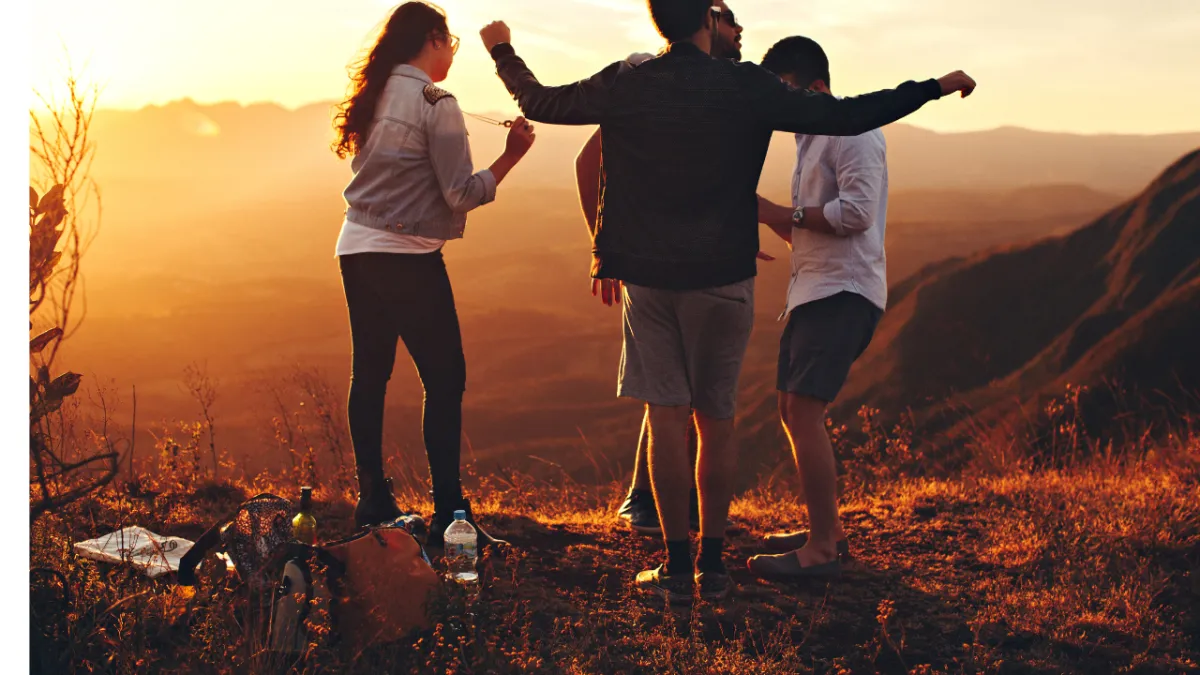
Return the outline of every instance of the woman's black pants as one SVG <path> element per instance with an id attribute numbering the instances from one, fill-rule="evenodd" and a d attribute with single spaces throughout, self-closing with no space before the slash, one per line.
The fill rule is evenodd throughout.
<path id="1" fill-rule="evenodd" d="M 465 362 L 457 310 L 441 250 L 426 254 L 365 253 L 341 256 L 339 260 L 349 315 L 352 340 L 352 371 L 348 405 L 348 417 L 359 480 L 383 480 L 382 443 L 385 392 L 395 363 L 398 339 L 404 342 L 424 386 L 423 431 L 435 502 L 449 505 L 461 500 L 460 468 L 462 412 L 462 399 L 465 388 Z"/>

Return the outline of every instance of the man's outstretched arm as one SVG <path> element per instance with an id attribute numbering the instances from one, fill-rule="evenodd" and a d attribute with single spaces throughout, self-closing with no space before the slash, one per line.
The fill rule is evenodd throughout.
<path id="1" fill-rule="evenodd" d="M 747 66 L 745 71 L 750 89 L 749 97 L 752 107 L 764 124 L 775 130 L 816 135 L 856 136 L 899 120 L 921 108 L 924 104 L 955 92 L 961 92 L 963 97 L 969 96 L 977 84 L 961 70 L 936 80 L 906 82 L 893 89 L 840 99 L 828 94 L 790 88 L 769 72 L 755 66 Z"/>
<path id="2" fill-rule="evenodd" d="M 568 85 L 549 87 L 542 85 L 510 44 L 511 32 L 503 22 L 495 22 L 481 29 L 481 38 L 497 66 L 497 73 L 515 99 L 527 119 L 537 122 L 568 125 L 599 124 L 607 107 L 609 92 L 622 64 L 616 62 L 590 78 Z"/>

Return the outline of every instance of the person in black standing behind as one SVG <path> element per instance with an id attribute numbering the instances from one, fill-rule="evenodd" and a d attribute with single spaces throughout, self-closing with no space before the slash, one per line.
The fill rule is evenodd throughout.
<path id="1" fill-rule="evenodd" d="M 670 43 L 665 53 L 632 69 L 616 62 L 587 80 L 559 87 L 542 86 L 514 49 L 508 27 L 500 21 L 483 28 L 480 35 L 497 65 L 499 76 L 529 119 L 544 123 L 600 126 L 606 179 L 594 244 L 593 278 L 622 280 L 624 287 L 625 339 L 618 393 L 647 403 L 650 422 L 650 475 L 667 551 L 665 564 L 637 575 L 635 585 L 675 603 L 690 602 L 697 585 L 701 596 L 712 601 L 726 597 L 733 586 L 721 556 L 736 463 L 732 438 L 738 378 L 753 319 L 753 285 L 759 248 L 757 185 L 773 131 L 829 135 L 858 135 L 892 122 L 951 92 L 971 93 L 976 83 L 960 71 L 938 80 L 904 83 L 895 89 L 847 99 L 792 89 L 762 67 L 710 57 L 713 34 L 721 17 L 708 0 L 648 0 L 651 16 L 660 34 Z M 699 491 L 701 546 L 694 568 L 690 556 L 687 496 L 691 483 L 685 432 L 689 408 L 694 406 L 700 439 L 696 477 Z"/>
<path id="2" fill-rule="evenodd" d="M 458 45 L 441 10 L 424 2 L 408 2 L 397 8 L 353 79 L 352 93 L 337 118 L 338 139 L 334 149 L 340 157 L 352 156 L 353 176 L 344 192 L 348 208 L 336 248 L 349 312 L 353 352 L 348 414 L 360 491 L 354 519 L 361 526 L 386 522 L 402 515 L 383 470 L 382 441 L 385 394 L 395 361 L 398 340 L 403 340 L 424 386 L 423 434 L 430 470 L 435 508 L 426 545 L 440 547 L 455 510 L 463 509 L 478 530 L 480 546 L 499 544 L 479 527 L 462 492 L 460 473 L 462 399 L 465 388 L 465 361 L 453 293 L 441 250 L 446 241 L 463 237 L 467 212 L 495 200 L 497 186 L 535 141 L 532 126 L 519 117 L 510 128 L 505 152 L 486 170 L 474 172 L 462 112 L 453 96 L 435 85 L 446 78 Z"/>

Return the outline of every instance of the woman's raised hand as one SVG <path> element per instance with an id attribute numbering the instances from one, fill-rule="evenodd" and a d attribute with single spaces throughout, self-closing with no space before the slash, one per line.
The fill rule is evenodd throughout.
<path id="1" fill-rule="evenodd" d="M 515 159 L 523 157 L 528 151 L 534 142 L 536 137 L 533 126 L 523 117 L 516 117 L 509 129 L 506 144 L 505 154 Z"/>

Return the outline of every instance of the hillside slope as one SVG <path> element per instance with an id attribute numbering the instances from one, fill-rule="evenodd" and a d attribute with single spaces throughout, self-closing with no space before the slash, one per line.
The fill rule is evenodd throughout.
<path id="1" fill-rule="evenodd" d="M 873 344 L 855 368 L 838 406 L 845 412 L 865 403 L 886 410 L 916 409 L 931 414 L 952 405 L 966 405 L 977 411 L 1061 392 L 1066 383 L 1099 386 L 1111 381 L 1143 391 L 1194 390 L 1200 383 L 1200 322 L 1195 311 L 1200 297 L 1200 151 L 1194 151 L 1170 167 L 1139 196 L 1071 234 L 934 265 L 897 287 Z"/>

